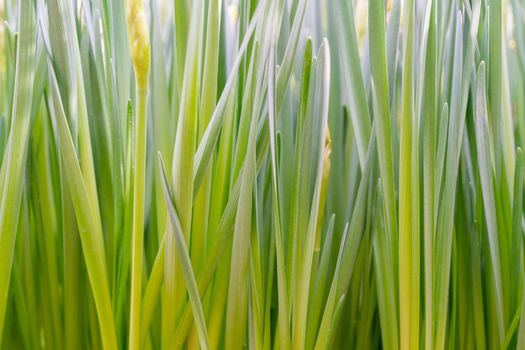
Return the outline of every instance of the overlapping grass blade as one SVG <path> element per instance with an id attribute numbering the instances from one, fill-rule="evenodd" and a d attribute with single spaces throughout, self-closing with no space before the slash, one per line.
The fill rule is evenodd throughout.
<path id="1" fill-rule="evenodd" d="M 29 0 L 21 1 L 18 13 L 18 25 L 19 33 L 16 50 L 16 64 L 14 94 L 11 115 L 11 129 L 7 148 L 2 165 L 1 183 L 0 230 L 0 339 L 4 326 L 12 264 L 15 251 L 15 245 L 17 234 L 19 214 L 24 186 L 23 176 L 27 155 L 31 109 L 32 91 L 33 85 L 36 42 L 36 33 L 35 14 L 33 6 Z"/>
<path id="2" fill-rule="evenodd" d="M 194 317 L 196 321 L 197 329 L 199 336 L 200 345 L 202 349 L 208 349 L 207 338 L 207 332 L 198 289 L 190 259 L 189 253 L 185 241 L 180 222 L 174 208 L 173 201 L 168 186 L 163 163 L 160 156 L 159 165 L 161 168 L 162 178 L 162 182 L 165 198 L 167 202 L 170 219 L 174 229 L 175 241 L 178 256 L 181 264 L 185 282 L 188 289 L 189 298 L 192 306 Z"/>

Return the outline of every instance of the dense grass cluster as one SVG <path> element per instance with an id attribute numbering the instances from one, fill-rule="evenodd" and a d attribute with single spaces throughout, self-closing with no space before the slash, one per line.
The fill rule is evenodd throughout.
<path id="1" fill-rule="evenodd" d="M 525 125 L 525 0 L 0 0 L 0 349 L 344 349 L 525 349 L 524 165 Z"/>

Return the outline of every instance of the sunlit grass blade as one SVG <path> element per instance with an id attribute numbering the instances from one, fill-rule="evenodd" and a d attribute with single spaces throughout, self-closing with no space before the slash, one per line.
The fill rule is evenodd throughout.
<path id="1" fill-rule="evenodd" d="M 0 230 L 0 344 L 4 326 L 6 309 L 8 298 L 11 270 L 14 254 L 18 222 L 24 184 L 24 171 L 27 155 L 31 107 L 36 41 L 36 33 L 35 15 L 33 5 L 29 0 L 22 0 L 18 12 L 18 28 L 19 32 L 16 50 L 16 66 L 13 105 L 11 113 L 11 129 L 6 153 L 2 162 L 3 168 L 5 163 L 5 170 L 0 179 L 1 183 Z"/>
<path id="2" fill-rule="evenodd" d="M 162 170 L 162 183 L 166 200 L 168 204 L 168 210 L 174 231 L 175 241 L 177 251 L 177 255 L 182 266 L 182 270 L 188 291 L 189 297 L 197 327 L 197 331 L 199 336 L 200 345 L 202 349 L 208 349 L 206 327 L 198 289 L 190 259 L 188 249 L 186 245 L 180 222 L 174 208 L 172 197 L 170 193 L 161 156 L 159 159 L 159 165 Z"/>
<path id="3" fill-rule="evenodd" d="M 447 326 L 449 297 L 451 256 L 454 225 L 453 218 L 455 193 L 457 186 L 457 179 L 459 164 L 460 148 L 462 141 L 465 116 L 461 112 L 461 108 L 463 53 L 463 43 L 462 18 L 459 12 L 456 17 L 455 28 L 455 40 L 451 103 L 446 151 L 446 158 L 444 166 L 444 180 L 438 212 L 436 227 L 434 277 L 434 289 L 436 297 L 434 298 L 435 318 L 435 349 L 444 349 Z"/>
<path id="4" fill-rule="evenodd" d="M 100 221 L 95 219 L 99 215 L 87 192 L 85 181 L 76 153 L 65 116 L 60 97 L 56 80 L 51 70 L 50 75 L 53 109 L 52 115 L 58 132 L 57 138 L 63 143 L 61 151 L 66 170 L 67 181 L 71 195 L 79 228 L 84 256 L 97 309 L 104 348 L 112 349 L 117 347 L 114 321 L 109 294 L 109 289 L 107 277 L 105 252 Z"/>
<path id="5" fill-rule="evenodd" d="M 300 274 L 297 288 L 298 292 L 297 296 L 298 300 L 295 320 L 292 339 L 294 348 L 299 349 L 304 348 L 305 338 L 308 302 L 313 253 L 319 206 L 323 167 L 323 149 L 319 146 L 318 155 L 313 157 L 314 163 L 314 172 L 315 176 L 314 189 L 307 230 L 305 244 L 298 251 L 302 258 L 298 270 Z M 316 89 L 316 100 L 317 105 L 314 109 L 315 113 L 319 113 L 319 120 L 314 124 L 320 129 L 318 145 L 323 145 L 326 138 L 327 125 L 330 81 L 330 50 L 327 42 L 325 39 L 319 50 L 319 66 L 317 74 L 318 75 Z"/>
<path id="6" fill-rule="evenodd" d="M 478 156 L 480 177 L 487 228 L 488 239 L 491 256 L 491 265 L 492 269 L 491 274 L 494 280 L 497 324 L 498 330 L 499 343 L 503 344 L 505 332 L 505 320 L 503 300 L 503 295 L 501 275 L 500 247 L 498 233 L 498 226 L 496 210 L 496 202 L 494 197 L 493 180 L 494 176 L 492 163 L 490 157 L 491 152 L 490 148 L 488 130 L 488 123 L 485 81 L 485 66 L 482 61 L 477 73 L 476 96 L 476 140 Z"/>
<path id="7" fill-rule="evenodd" d="M 131 50 L 131 55 L 135 73 L 137 102 L 134 136 L 134 153 L 133 195 L 132 252 L 131 283 L 129 348 L 138 349 L 140 345 L 140 322 L 142 295 L 142 286 L 144 243 L 145 180 L 147 125 L 147 105 L 150 62 L 150 48 L 145 15 L 142 3 L 138 0 L 129 0 L 127 4 L 127 13 L 128 31 Z"/>
<path id="8" fill-rule="evenodd" d="M 280 201 L 279 184 L 277 175 L 279 172 L 277 160 L 278 156 L 277 152 L 276 129 L 275 131 L 276 117 L 275 94 L 275 85 L 274 81 L 275 73 L 275 52 L 274 47 L 271 48 L 269 62 L 269 68 L 268 101 L 269 105 L 268 109 L 270 141 L 270 155 L 272 182 L 272 204 L 274 208 L 272 215 L 272 220 L 275 244 L 276 264 L 278 299 L 278 303 L 280 311 L 278 319 L 278 327 L 280 334 L 279 345 L 284 348 L 290 348 L 291 346 L 289 323 L 290 318 L 289 313 L 289 299 L 286 276 L 285 265 L 285 254 L 283 246 L 282 227 Z M 305 63 L 306 66 L 308 61 L 306 58 Z"/>
<path id="9" fill-rule="evenodd" d="M 386 56 L 385 31 L 385 15 L 382 1 L 374 0 L 369 1 L 369 35 L 370 69 L 371 77 L 373 88 L 377 103 L 374 109 L 374 118 L 377 118 L 376 127 L 376 139 L 379 158 L 379 165 L 385 209 L 387 240 L 392 246 L 392 249 L 397 250 L 397 231 L 398 224 L 396 204 L 394 191 L 395 191 L 393 168 L 393 153 L 391 137 L 391 125 L 388 89 L 388 83 Z M 397 253 L 393 259 L 396 260 Z"/>

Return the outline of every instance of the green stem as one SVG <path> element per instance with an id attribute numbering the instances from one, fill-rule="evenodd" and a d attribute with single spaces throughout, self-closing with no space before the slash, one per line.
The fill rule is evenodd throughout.
<path id="1" fill-rule="evenodd" d="M 137 108 L 135 128 L 135 141 L 134 164 L 135 172 L 133 190 L 133 215 L 132 238 L 132 269 L 131 290 L 130 313 L 130 326 L 129 345 L 130 349 L 138 349 L 140 345 L 140 325 L 141 303 L 142 272 L 144 215 L 145 199 L 145 182 L 147 127 L 147 84 L 141 85 L 137 89 Z"/>

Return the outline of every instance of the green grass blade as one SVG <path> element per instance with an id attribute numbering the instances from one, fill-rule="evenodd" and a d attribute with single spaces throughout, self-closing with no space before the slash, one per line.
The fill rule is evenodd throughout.
<path id="1" fill-rule="evenodd" d="M 387 228 L 388 240 L 392 245 L 392 249 L 397 250 L 397 213 L 394 190 L 395 191 L 393 168 L 393 153 L 391 137 L 391 124 L 389 108 L 387 67 L 386 58 L 385 29 L 385 15 L 382 1 L 374 0 L 369 1 L 369 30 L 370 70 L 373 88 L 377 103 L 374 109 L 374 115 L 377 120 L 376 130 L 377 136 L 376 138 L 379 157 L 379 166 L 382 184 L 383 197 L 386 210 L 385 214 Z"/>
<path id="2" fill-rule="evenodd" d="M 476 89 L 476 140 L 478 156 L 480 177 L 488 236 L 488 240 L 490 249 L 492 270 L 491 270 L 495 291 L 497 317 L 497 321 L 499 344 L 503 344 L 505 333 L 505 317 L 504 312 L 500 252 L 500 245 L 498 237 L 498 227 L 493 180 L 493 174 L 490 156 L 489 134 L 485 83 L 485 66 L 482 61 L 478 70 Z"/>
<path id="3" fill-rule="evenodd" d="M 343 72 L 343 78 L 348 89 L 349 106 L 360 160 L 361 168 L 364 168 L 365 157 L 368 143 L 370 136 L 371 125 L 369 109 L 366 97 L 365 90 L 359 56 L 359 50 L 355 30 L 354 18 L 352 2 L 344 2 L 342 1 L 336 11 L 341 24 L 345 25 L 338 25 L 338 42 L 341 49 L 340 53 L 341 57 L 341 68 Z"/>
<path id="4" fill-rule="evenodd" d="M 185 238 L 182 229 L 181 224 L 175 211 L 172 198 L 169 189 L 161 156 L 159 158 L 159 165 L 162 170 L 162 183 L 166 200 L 168 205 L 168 210 L 174 230 L 175 242 L 177 251 L 177 255 L 182 266 L 182 270 L 192 307 L 200 343 L 201 349 L 208 349 L 207 334 L 203 312 L 198 289 L 190 259 L 188 249 L 185 242 Z"/>
<path id="5" fill-rule="evenodd" d="M 5 158 L 2 162 L 7 167 L 2 177 L 2 192 L 0 212 L 0 344 L 4 326 L 13 258 L 23 189 L 24 187 L 23 176 L 27 155 L 33 82 L 34 76 L 35 44 L 35 15 L 33 5 L 29 0 L 20 1 L 20 7 L 18 13 L 18 34 L 14 94 L 11 116 L 11 130 Z"/>
<path id="6" fill-rule="evenodd" d="M 104 348 L 112 349 L 117 347 L 114 324 L 107 277 L 105 252 L 100 221 L 95 219 L 99 215 L 88 193 L 83 175 L 71 137 L 59 94 L 56 80 L 51 69 L 50 78 L 52 93 L 53 111 L 52 115 L 57 126 L 59 140 L 63 143 L 61 150 L 66 169 L 66 175 L 79 228 L 83 250 L 95 300 L 100 326 Z"/>

